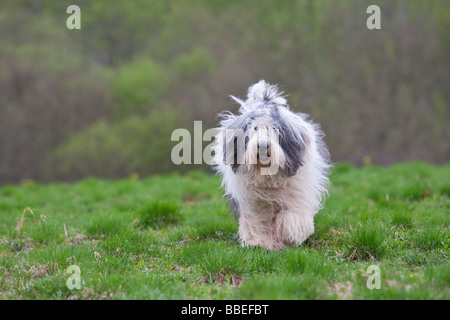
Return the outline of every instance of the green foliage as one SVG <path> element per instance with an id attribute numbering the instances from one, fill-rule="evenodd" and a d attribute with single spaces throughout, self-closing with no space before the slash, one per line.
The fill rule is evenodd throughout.
<path id="1" fill-rule="evenodd" d="M 114 235 L 120 233 L 126 233 L 126 228 L 127 226 L 123 224 L 123 220 L 118 218 L 114 215 L 108 214 L 110 213 L 95 213 L 92 218 L 89 225 L 86 226 L 86 230 L 87 234 L 92 235 Z"/>
<path id="2" fill-rule="evenodd" d="M 252 279 L 244 283 L 240 291 L 236 293 L 236 299 L 257 300 L 301 300 L 324 299 L 332 297 L 332 291 L 326 289 L 319 279 L 312 274 L 308 274 L 306 275 L 293 275 L 283 276 L 277 275 L 273 276 L 269 275 L 262 277 Z"/>
<path id="3" fill-rule="evenodd" d="M 146 205 L 139 209 L 139 225 L 145 227 L 149 227 L 155 229 L 160 229 L 164 227 L 168 227 L 177 224 L 182 221 L 182 217 L 180 214 L 180 209 L 179 205 L 175 202 L 167 200 L 155 200 L 150 203 Z"/>
<path id="4" fill-rule="evenodd" d="M 385 239 L 386 241 L 386 232 L 381 224 L 377 221 L 369 220 L 365 222 L 353 227 L 350 232 L 349 237 L 349 249 L 352 250 L 351 253 L 355 258 L 368 259 L 379 259 L 383 257 L 386 252 Z"/>
<path id="5" fill-rule="evenodd" d="M 367 167 L 362 169 L 346 166 L 336 166 L 329 198 L 315 219 L 315 234 L 299 247 L 289 247 L 277 253 L 256 247 L 242 247 L 237 240 L 238 226 L 222 197 L 219 178 L 199 171 L 181 175 L 167 175 L 141 179 L 134 177 L 114 182 L 92 178 L 71 184 L 35 184 L 13 185 L 0 188 L 0 298 L 5 299 L 449 299 L 449 270 L 448 265 L 450 240 L 449 219 L 444 219 L 449 203 L 442 177 L 448 174 L 449 166 L 441 167 L 413 163 L 384 168 Z M 376 185 L 382 195 L 388 187 L 390 194 L 407 195 L 419 171 L 420 181 L 431 188 L 434 196 L 416 200 L 408 196 L 383 203 L 375 202 L 370 195 Z M 82 279 L 82 290 L 69 290 L 66 285 L 68 265 L 80 266 Z M 381 290 L 369 290 L 366 286 L 369 265 L 378 265 L 381 272 Z M 25 219 L 18 233 L 17 227 L 22 215 Z M 414 223 L 405 217 L 414 211 Z M 23 205 L 29 206 L 34 213 L 23 209 Z"/>
<path id="6" fill-rule="evenodd" d="M 392 224 L 396 226 L 402 226 L 405 228 L 412 228 L 414 224 L 413 220 L 413 216 L 412 213 L 407 210 L 403 208 L 398 208 L 400 209 L 396 210 L 391 214 Z"/>
<path id="7" fill-rule="evenodd" d="M 159 101 L 166 92 L 167 88 L 167 75 L 164 69 L 149 58 L 139 58 L 127 64 L 120 66 L 116 71 L 113 77 L 114 103 L 115 103 L 114 114 L 117 119 L 121 119 L 128 116 L 143 110 L 145 108 L 156 109 L 160 108 Z"/>
<path id="8" fill-rule="evenodd" d="M 59 146 L 48 160 L 48 171 L 56 178 L 62 178 L 66 179 L 79 176 L 92 175 L 103 177 L 114 177 L 127 176 L 134 173 L 146 175 L 164 171 L 168 171 L 175 167 L 169 158 L 173 145 L 167 142 L 179 118 L 178 114 L 174 110 L 158 108 L 145 117 L 131 116 L 117 123 L 104 121 L 100 121 L 73 136 L 65 143 Z"/>
<path id="9" fill-rule="evenodd" d="M 450 240 L 450 236 L 448 230 L 443 229 L 435 227 L 433 228 L 429 228 L 424 230 L 420 230 L 420 231 L 416 233 L 413 239 L 413 243 L 419 248 L 425 250 L 430 250 L 443 247 L 447 244 L 448 249 L 448 244 Z"/>
<path id="10" fill-rule="evenodd" d="M 368 31 L 365 25 L 366 9 L 371 1 L 291 1 L 251 0 L 243 2 L 216 0 L 177 1 L 147 0 L 120 2 L 79 0 L 77 4 L 81 9 L 81 30 L 67 30 L 65 9 L 73 3 L 67 0 L 6 1 L 0 3 L 0 28 L 3 32 L 0 51 L 0 136 L 7 137 L 1 141 L 0 183 L 32 178 L 41 181 L 56 179 L 78 179 L 91 175 L 123 177 L 134 171 L 144 174 L 173 171 L 166 148 L 170 145 L 170 133 L 174 128 L 187 127 L 194 120 L 201 120 L 208 129 L 217 125 L 217 113 L 227 110 L 236 111 L 238 107 L 226 98 L 228 94 L 245 96 L 246 87 L 260 79 L 277 83 L 289 96 L 289 103 L 293 110 L 307 113 L 322 126 L 334 161 L 349 161 L 355 164 L 389 164 L 416 159 L 442 164 L 449 160 L 448 142 L 450 134 L 446 120 L 449 116 L 449 90 L 448 37 L 450 6 L 447 0 L 421 1 L 377 0 L 382 10 L 382 31 Z M 406 197 L 414 202 L 431 196 L 427 185 L 417 183 L 401 193 L 389 194 L 394 201 Z M 143 141 L 162 148 L 165 158 L 144 152 L 144 159 L 138 160 L 136 149 L 147 150 Z M 100 139 L 105 146 L 96 145 L 100 152 L 97 158 L 93 150 L 82 151 L 83 144 L 93 149 L 87 137 Z M 159 133 L 150 139 L 144 130 L 133 130 L 134 126 L 143 127 L 144 121 Z M 374 201 L 387 204 L 386 194 L 378 194 L 375 188 L 369 191 Z M 165 119 L 169 109 L 184 116 L 172 120 Z M 154 110 L 158 110 L 157 120 L 146 119 Z M 48 161 L 55 153 L 62 162 Z M 135 142 L 129 144 L 127 129 Z M 399 63 L 400 56 L 406 63 Z"/>
<path id="11" fill-rule="evenodd" d="M 214 71 L 215 66 L 215 62 L 207 50 L 207 49 L 199 47 L 195 47 L 189 54 L 181 54 L 174 63 L 174 71 L 177 76 L 187 81 L 193 81 L 198 80 L 198 78 Z"/>
<path id="12" fill-rule="evenodd" d="M 205 272 L 209 275 L 222 272 L 227 273 L 242 273 L 243 270 L 244 252 L 231 247 L 226 247 L 221 243 L 211 242 L 209 243 L 201 243 L 197 245 L 193 245 L 183 249 L 183 250 L 180 254 L 180 259 L 182 263 L 188 266 L 196 264 Z"/>
<path id="13" fill-rule="evenodd" d="M 56 28 L 51 18 L 46 16 L 38 17 L 31 15 L 27 11 L 15 10 L 7 13 L 0 9 L 0 28 L 2 32 L 2 45 L 0 49 L 0 120 L 1 151 L 0 158 L 0 183 L 16 182 L 25 179 L 45 180 L 49 177 L 44 169 L 45 159 L 58 145 L 84 127 L 90 125 L 108 114 L 107 107 L 111 98 L 109 82 L 105 75 L 105 68 L 84 57 L 80 44 L 65 36 L 64 29 Z"/>
<path id="14" fill-rule="evenodd" d="M 315 274 L 319 277 L 326 279 L 330 279 L 336 277 L 336 272 L 333 265 L 326 262 L 326 258 L 313 252 L 296 250 L 292 252 L 288 252 L 286 259 L 286 269 L 290 272 L 294 274 L 309 274 L 307 273 Z"/>

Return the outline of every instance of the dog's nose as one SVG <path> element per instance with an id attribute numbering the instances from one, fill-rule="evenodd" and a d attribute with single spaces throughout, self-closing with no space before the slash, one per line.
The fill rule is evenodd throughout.
<path id="1" fill-rule="evenodd" d="M 269 142 L 259 143 L 258 141 L 257 145 L 258 151 L 264 152 L 265 151 L 268 155 L 270 152 L 270 144 Z"/>

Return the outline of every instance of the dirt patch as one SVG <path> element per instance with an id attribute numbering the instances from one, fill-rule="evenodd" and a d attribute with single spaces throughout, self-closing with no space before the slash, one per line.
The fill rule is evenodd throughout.
<path id="1" fill-rule="evenodd" d="M 45 276 L 49 274 L 53 274 L 55 272 L 59 269 L 59 265 L 58 264 L 54 262 L 49 262 L 51 263 L 43 264 L 39 264 L 31 266 L 26 272 L 28 276 L 34 279 L 40 278 Z"/>
<path id="2" fill-rule="evenodd" d="M 114 295 L 110 290 L 99 293 L 95 292 L 94 288 L 84 288 L 81 292 L 73 295 L 69 295 L 66 300 L 106 300 L 114 297 Z"/>
<path id="3" fill-rule="evenodd" d="M 66 243 L 69 245 L 74 245 L 76 246 L 81 244 L 84 242 L 89 241 L 93 244 L 95 244 L 99 242 L 99 240 L 94 239 L 90 239 L 90 238 L 83 234 L 77 234 L 76 236 L 72 237 L 66 237 Z"/>
<path id="4" fill-rule="evenodd" d="M 212 274 L 208 276 L 203 277 L 200 279 L 200 283 L 211 284 L 220 284 L 221 286 L 226 285 L 230 285 L 233 287 L 240 287 L 241 284 L 244 278 L 245 277 L 241 276 L 231 273 L 231 274 L 223 271 L 218 273 Z"/>
<path id="5" fill-rule="evenodd" d="M 337 294 L 339 300 L 348 300 L 353 298 L 353 288 L 352 284 L 348 281 L 345 283 L 337 283 L 332 285 L 330 289 Z"/>

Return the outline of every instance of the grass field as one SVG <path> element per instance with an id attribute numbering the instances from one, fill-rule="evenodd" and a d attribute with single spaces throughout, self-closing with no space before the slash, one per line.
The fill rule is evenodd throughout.
<path id="1" fill-rule="evenodd" d="M 286 249 L 280 252 L 268 252 L 259 248 L 242 248 L 237 241 L 237 224 L 222 197 L 219 178 L 199 172 L 192 172 L 184 176 L 170 175 L 139 179 L 135 176 L 119 181 L 89 179 L 71 184 L 37 184 L 27 180 L 20 185 L 0 187 L 0 299 L 450 299 L 450 271 L 449 256 L 450 234 L 450 165 L 440 167 L 417 162 L 384 168 L 373 166 L 358 168 L 345 164 L 338 165 L 332 172 L 332 187 L 324 209 L 315 217 L 315 233 L 300 247 Z M 68 289 L 67 281 L 72 274 L 66 271 L 71 264 L 79 267 L 80 289 Z M 372 264 L 379 267 L 380 289 L 368 289 L 367 282 L 372 273 L 368 269 Z"/>

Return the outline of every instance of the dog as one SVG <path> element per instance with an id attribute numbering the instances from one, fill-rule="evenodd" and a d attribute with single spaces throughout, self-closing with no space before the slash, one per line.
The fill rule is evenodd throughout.
<path id="1" fill-rule="evenodd" d="M 271 250 L 280 250 L 287 246 L 300 246 L 314 231 L 314 216 L 322 207 L 324 198 L 328 195 L 329 183 L 329 170 L 331 166 L 328 148 L 324 142 L 324 135 L 319 126 L 308 119 L 308 115 L 291 111 L 283 92 L 279 92 L 277 85 L 272 85 L 262 80 L 249 87 L 246 101 L 230 96 L 236 102 L 241 106 L 237 115 L 227 111 L 219 114 L 222 119 L 216 133 L 212 163 L 216 171 L 222 178 L 222 184 L 231 209 L 239 222 L 239 238 L 242 246 L 257 246 Z"/>

